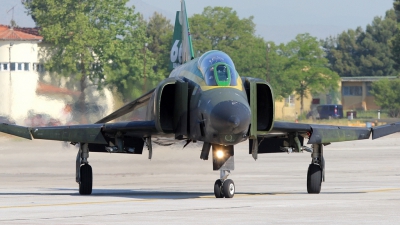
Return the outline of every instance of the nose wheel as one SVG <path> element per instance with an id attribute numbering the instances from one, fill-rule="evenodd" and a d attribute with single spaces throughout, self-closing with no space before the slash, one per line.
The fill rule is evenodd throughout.
<path id="1" fill-rule="evenodd" d="M 220 170 L 220 174 L 221 178 L 215 181 L 214 188 L 214 193 L 216 198 L 233 198 L 233 197 L 235 193 L 235 187 L 234 183 L 231 179 L 227 179 L 228 176 L 230 171 L 226 170 Z"/>
<path id="2" fill-rule="evenodd" d="M 219 179 L 215 181 L 214 188 L 214 193 L 216 198 L 222 198 L 224 197 L 223 190 L 222 191 L 223 184 L 221 180 Z"/>
<path id="3" fill-rule="evenodd" d="M 234 182 L 230 179 L 226 179 L 226 180 L 222 182 L 219 178 L 215 183 L 214 186 L 214 193 L 216 198 L 233 198 L 233 197 L 235 193 L 235 187 Z"/>

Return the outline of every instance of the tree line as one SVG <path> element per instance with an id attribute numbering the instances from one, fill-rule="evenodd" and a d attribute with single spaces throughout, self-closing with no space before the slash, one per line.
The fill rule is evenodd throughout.
<path id="1" fill-rule="evenodd" d="M 303 108 L 303 100 L 307 95 L 321 92 L 336 91 L 340 76 L 384 76 L 397 75 L 400 59 L 400 38 L 398 30 L 400 0 L 395 0 L 394 9 L 388 10 L 385 17 L 376 17 L 364 30 L 360 27 L 346 31 L 336 36 L 321 40 L 306 33 L 297 35 L 293 40 L 285 44 L 279 44 L 265 40 L 255 34 L 256 28 L 252 17 L 240 18 L 234 9 L 227 7 L 206 7 L 201 14 L 194 14 L 189 20 L 195 53 L 199 54 L 215 49 L 223 51 L 231 56 L 240 75 L 261 78 L 269 81 L 274 89 L 275 98 L 285 98 L 295 92 L 299 97 Z M 169 58 L 173 29 L 171 21 L 157 12 L 147 21 L 132 7 L 126 7 L 127 0 L 69 0 L 61 2 L 54 0 L 33 0 L 24 2 L 27 10 L 41 30 L 41 34 L 51 47 L 46 67 L 62 75 L 78 81 L 78 88 L 82 94 L 79 101 L 85 102 L 84 90 L 89 81 L 100 89 L 108 88 L 120 94 L 125 101 L 139 96 L 169 75 Z"/>

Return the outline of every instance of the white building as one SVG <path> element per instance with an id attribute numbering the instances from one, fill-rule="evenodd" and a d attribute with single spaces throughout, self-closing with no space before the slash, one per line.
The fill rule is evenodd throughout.
<path id="1" fill-rule="evenodd" d="M 42 41 L 42 37 L 15 30 L 6 26 L 0 25 L 0 99 L 0 115 L 7 115 L 15 119 L 26 116 L 26 112 L 31 109 L 32 105 L 35 101 L 36 93 L 35 95 L 38 78 L 38 73 L 34 70 L 38 63 L 38 44 Z"/>
<path id="2" fill-rule="evenodd" d="M 0 24 L 0 115 L 6 115 L 16 120 L 18 124 L 24 125 L 24 120 L 27 116 L 28 112 L 45 113 L 56 119 L 62 119 L 63 115 L 61 115 L 67 103 L 74 103 L 79 95 L 79 92 L 75 90 L 69 90 L 59 85 L 57 86 L 44 82 L 39 82 L 39 75 L 50 76 L 45 71 L 42 58 L 39 53 L 44 45 L 42 42 L 43 38 L 39 36 L 37 28 L 11 28 Z M 86 90 L 97 98 L 87 100 L 90 102 L 94 101 L 98 104 L 105 106 L 105 113 L 109 113 L 113 109 L 112 104 L 112 95 L 110 91 L 105 91 L 101 98 L 100 94 L 92 94 L 99 93 L 95 90 Z"/>

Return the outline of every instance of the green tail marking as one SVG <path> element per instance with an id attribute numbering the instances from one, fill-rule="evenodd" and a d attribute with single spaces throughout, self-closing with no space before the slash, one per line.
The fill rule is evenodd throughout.
<path id="1" fill-rule="evenodd" d="M 187 16 L 186 11 L 185 1 L 182 0 L 181 11 L 177 11 L 176 15 L 174 32 L 173 37 L 170 54 L 170 64 L 169 69 L 172 70 L 177 67 L 193 59 L 194 58 L 194 54 L 191 37 L 189 24 Z"/>
<path id="2" fill-rule="evenodd" d="M 176 15 L 175 25 L 172 43 L 172 45 L 170 53 L 170 65 L 169 69 L 172 70 L 182 64 L 182 26 L 180 22 L 180 16 L 181 12 L 177 10 Z"/>

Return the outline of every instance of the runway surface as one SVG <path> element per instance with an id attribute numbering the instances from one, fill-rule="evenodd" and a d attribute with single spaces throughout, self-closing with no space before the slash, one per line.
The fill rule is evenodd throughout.
<path id="1" fill-rule="evenodd" d="M 155 147 L 152 161 L 148 160 L 147 150 L 143 155 L 134 155 L 99 153 L 90 153 L 89 161 L 93 168 L 94 178 L 93 194 L 89 196 L 80 196 L 75 181 L 75 160 L 77 149 L 72 146 L 66 149 L 61 142 L 42 141 L 38 140 L 31 141 L 0 135 L 0 224 L 250 224 L 302 224 L 317 223 L 340 224 L 398 224 L 400 220 L 400 149 L 399 142 L 400 134 L 394 134 L 383 139 L 337 143 L 325 147 L 326 173 L 326 181 L 322 186 L 321 194 L 315 195 L 306 194 L 306 174 L 311 158 L 309 153 L 291 154 L 284 153 L 261 155 L 256 162 L 248 153 L 248 146 L 247 142 L 237 146 L 235 150 L 235 171 L 229 176 L 236 184 L 236 196 L 232 199 L 214 199 L 213 185 L 220 173 L 212 171 L 212 162 L 199 160 L 201 146 L 190 145 L 183 150 L 181 143 L 171 147 Z"/>

